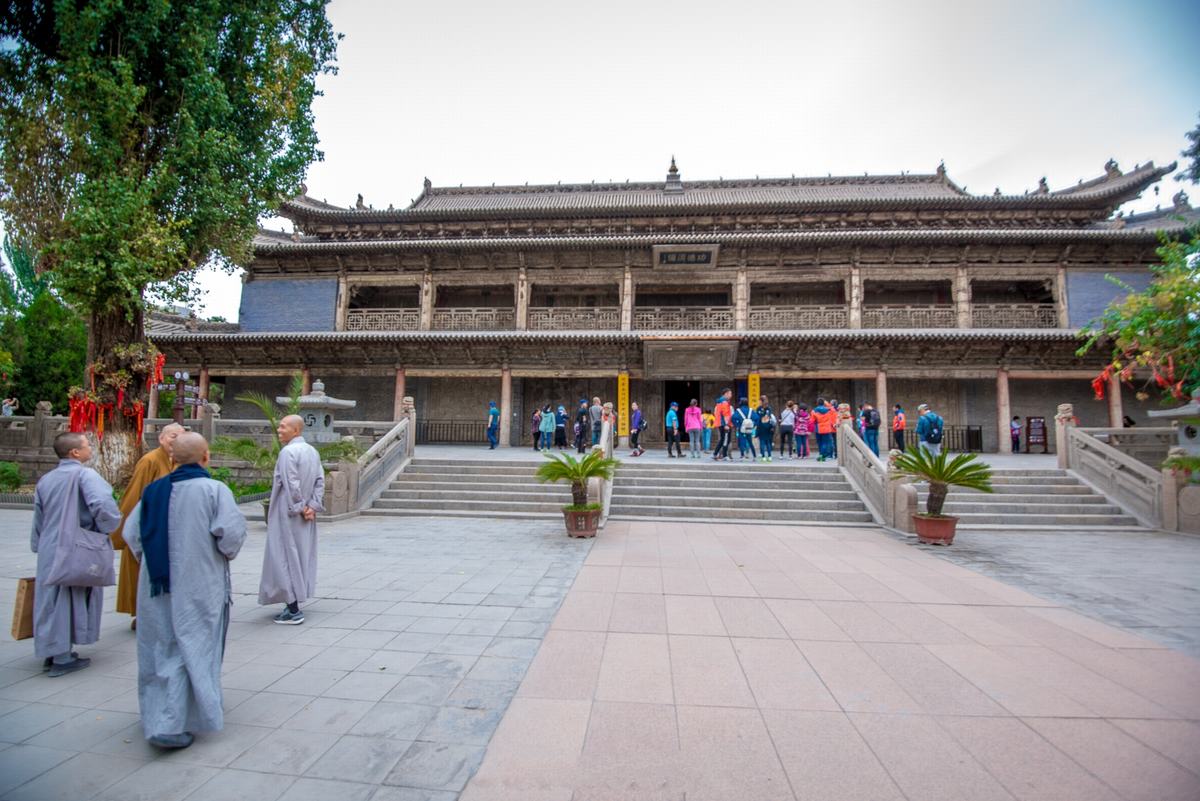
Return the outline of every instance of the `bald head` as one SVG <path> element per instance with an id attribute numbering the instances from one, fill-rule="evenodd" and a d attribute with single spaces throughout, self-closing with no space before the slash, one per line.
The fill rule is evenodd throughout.
<path id="1" fill-rule="evenodd" d="M 281 444 L 285 445 L 300 435 L 304 428 L 304 420 L 298 415 L 287 415 L 280 421 L 277 431 Z"/>
<path id="2" fill-rule="evenodd" d="M 177 423 L 170 423 L 162 428 L 159 432 L 158 439 L 159 444 L 166 452 L 170 456 L 174 457 L 173 449 L 174 441 L 187 430 L 181 425 Z"/>
<path id="3" fill-rule="evenodd" d="M 199 433 L 191 432 L 182 432 L 173 441 L 173 460 L 180 465 L 195 464 L 206 465 L 209 458 L 209 450 L 207 441 Z"/>

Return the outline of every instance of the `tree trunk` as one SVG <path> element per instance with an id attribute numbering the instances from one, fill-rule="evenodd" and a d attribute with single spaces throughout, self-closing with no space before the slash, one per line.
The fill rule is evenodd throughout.
<path id="1" fill-rule="evenodd" d="M 947 484 L 940 482 L 930 482 L 930 486 L 927 501 L 927 513 L 931 515 L 941 515 L 942 511 L 949 488 Z"/>
<path id="2" fill-rule="evenodd" d="M 573 504 L 581 507 L 587 505 L 587 487 L 585 483 L 579 482 L 573 482 L 571 487 Z"/>
<path id="3" fill-rule="evenodd" d="M 124 409 L 130 408 L 135 400 L 142 400 L 143 406 L 147 403 L 146 382 L 147 372 L 132 365 L 129 359 L 117 355 L 114 349 L 146 344 L 143 327 L 143 315 L 140 311 L 130 320 L 124 311 L 110 312 L 93 312 L 89 316 L 88 364 L 95 367 L 95 375 L 87 377 L 85 387 L 90 389 L 93 382 L 103 404 L 112 404 L 111 413 L 104 414 L 103 437 L 90 433 L 95 451 L 91 465 L 115 488 L 124 488 L 143 450 L 137 431 L 137 417 L 125 414 Z M 105 378 L 122 370 L 129 374 L 128 384 L 120 395 L 105 384 Z M 122 402 L 123 408 L 118 407 L 118 400 Z"/>

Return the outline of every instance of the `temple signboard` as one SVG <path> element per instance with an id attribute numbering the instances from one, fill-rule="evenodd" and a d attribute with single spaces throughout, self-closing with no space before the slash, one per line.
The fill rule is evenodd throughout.
<path id="1" fill-rule="evenodd" d="M 705 245 L 657 245 L 653 247 L 653 265 L 657 268 L 716 266 L 720 246 L 715 244 Z"/>

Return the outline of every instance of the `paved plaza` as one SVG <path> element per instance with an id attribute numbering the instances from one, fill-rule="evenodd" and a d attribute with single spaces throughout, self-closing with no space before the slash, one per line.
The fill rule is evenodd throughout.
<path id="1" fill-rule="evenodd" d="M 1154 575 L 1172 576 L 1171 599 L 1153 612 L 1173 631 L 1195 622 L 1179 578 L 1200 548 L 1195 538 L 1098 542 L 1043 533 L 1041 556 L 1023 539 L 1004 556 L 1000 535 L 965 534 L 952 549 L 929 550 L 876 529 L 614 522 L 593 542 L 567 539 L 559 522 L 361 518 L 322 526 L 318 594 L 302 627 L 275 627 L 254 601 L 266 530 L 257 520 L 234 567 L 235 609 L 225 663 L 227 727 L 181 752 L 162 754 L 145 745 L 138 723 L 133 638 L 125 616 L 109 614 L 90 669 L 52 681 L 40 674 L 30 641 L 0 643 L 0 799 L 253 799 L 411 801 L 687 799 L 973 799 L 1194 799 L 1200 796 L 1200 662 L 1178 650 L 1098 620 L 1083 589 L 1054 594 L 1051 585 L 1110 586 L 1111 603 L 1131 614 L 1155 590 Z M 32 574 L 27 511 L 0 511 L 0 612 L 9 615 L 16 577 Z M 1120 567 L 1140 558 L 1146 564 L 1107 584 L 1089 555 Z"/>

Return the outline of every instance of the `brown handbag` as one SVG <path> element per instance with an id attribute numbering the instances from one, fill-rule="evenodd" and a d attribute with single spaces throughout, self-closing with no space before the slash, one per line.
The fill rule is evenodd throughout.
<path id="1" fill-rule="evenodd" d="M 33 614 L 34 610 L 35 578 L 29 577 L 18 579 L 12 626 L 12 635 L 14 640 L 28 639 L 33 637 Z"/>

